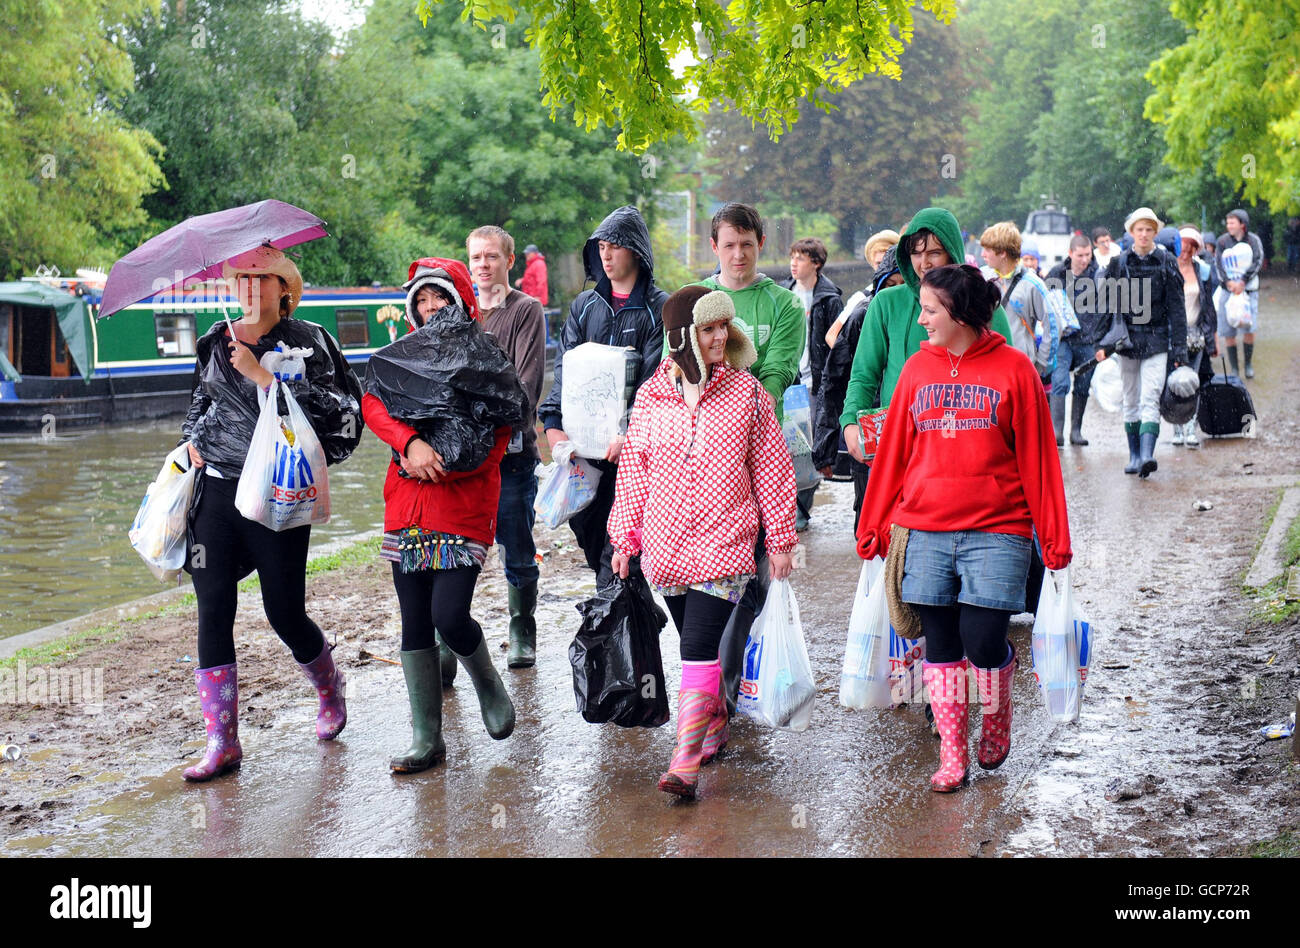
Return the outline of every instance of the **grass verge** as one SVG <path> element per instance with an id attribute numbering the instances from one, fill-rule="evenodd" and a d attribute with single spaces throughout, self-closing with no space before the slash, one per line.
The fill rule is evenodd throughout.
<path id="1" fill-rule="evenodd" d="M 1283 566 L 1282 575 L 1263 587 L 1256 588 L 1243 586 L 1244 591 L 1256 601 L 1250 616 L 1253 621 L 1268 624 L 1282 623 L 1300 614 L 1300 601 L 1288 602 L 1285 597 L 1288 570 L 1300 562 L 1300 517 L 1289 523 L 1282 545 L 1281 558 Z M 1268 519 L 1270 527 L 1280 504 L 1282 495 L 1280 491 L 1278 497 L 1271 510 Z"/>
<path id="2" fill-rule="evenodd" d="M 1246 851 L 1246 855 L 1255 858 L 1295 858 L 1300 857 L 1300 831 L 1291 830 L 1283 833 L 1272 840 L 1261 841 L 1251 845 Z"/>
<path id="3" fill-rule="evenodd" d="M 129 634 L 132 624 L 146 620 L 182 614 L 193 609 L 197 601 L 194 592 L 189 592 L 163 607 L 102 626 L 80 631 L 40 645 L 20 649 L 12 656 L 0 660 L 0 669 L 13 669 L 20 660 L 29 665 L 58 665 L 70 662 L 91 649 L 121 641 Z M 373 561 L 377 558 L 382 540 L 377 538 L 358 542 L 334 553 L 309 561 L 305 572 L 308 577 Z M 255 574 L 239 584 L 240 591 L 250 591 L 259 588 L 258 578 Z"/>

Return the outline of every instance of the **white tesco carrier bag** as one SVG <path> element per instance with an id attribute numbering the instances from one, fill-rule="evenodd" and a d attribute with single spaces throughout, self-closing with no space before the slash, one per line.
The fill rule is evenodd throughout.
<path id="1" fill-rule="evenodd" d="M 624 423 L 629 403 L 629 393 L 635 382 L 634 373 L 638 364 L 637 354 L 633 349 L 586 342 L 566 351 L 562 360 L 561 410 L 564 430 L 574 445 L 574 452 L 579 458 L 604 459 L 610 443 L 624 431 Z"/>
<path id="2" fill-rule="evenodd" d="M 268 394 L 258 393 L 262 406 L 240 477 L 235 500 L 236 507 L 243 516 L 276 532 L 314 523 L 327 523 L 331 514 L 326 456 L 309 419 L 287 386 L 276 377 Z M 287 416 L 281 417 L 278 410 L 277 390 L 284 396 Z"/>

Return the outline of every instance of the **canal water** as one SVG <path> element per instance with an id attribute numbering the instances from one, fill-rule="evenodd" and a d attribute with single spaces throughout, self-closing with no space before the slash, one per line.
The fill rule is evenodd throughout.
<path id="1" fill-rule="evenodd" d="M 156 580 L 130 545 L 127 534 L 146 489 L 179 436 L 181 417 L 139 424 L 66 433 L 50 439 L 0 439 L 0 639 L 160 591 L 168 586 Z M 382 484 L 390 450 L 367 430 L 351 459 L 330 469 L 332 518 L 329 524 L 312 527 L 312 547 L 383 525 Z"/>

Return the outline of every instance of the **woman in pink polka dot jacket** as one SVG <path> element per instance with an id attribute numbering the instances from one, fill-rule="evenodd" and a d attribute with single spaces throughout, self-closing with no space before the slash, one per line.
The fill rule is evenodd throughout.
<path id="1" fill-rule="evenodd" d="M 638 392 L 617 476 L 615 499 L 608 523 L 615 573 L 626 578 L 631 558 L 643 555 L 643 573 L 663 594 L 681 638 L 682 680 L 678 698 L 677 744 L 668 771 L 659 779 L 659 790 L 687 799 L 694 798 L 699 767 L 721 752 L 728 739 L 728 711 L 721 694 L 719 645 L 726 622 L 756 570 L 754 551 L 761 523 L 773 580 L 789 577 L 795 544 L 795 474 L 769 394 L 746 369 L 757 356 L 747 335 L 733 324 L 734 304 L 725 292 L 689 285 L 667 299 L 661 311 L 670 354 Z"/>

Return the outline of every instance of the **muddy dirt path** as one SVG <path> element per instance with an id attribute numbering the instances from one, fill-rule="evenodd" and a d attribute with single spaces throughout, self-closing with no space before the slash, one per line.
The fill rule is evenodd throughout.
<path id="1" fill-rule="evenodd" d="M 492 742 L 483 731 L 472 689 L 462 679 L 444 700 L 448 764 L 419 776 L 392 777 L 385 762 L 410 736 L 401 669 L 360 653 L 396 658 L 398 631 L 388 566 L 373 560 L 311 580 L 311 613 L 338 645 L 350 681 L 348 729 L 333 745 L 313 740 L 314 698 L 263 618 L 256 593 L 242 595 L 237 630 L 244 766 L 238 774 L 201 787 L 182 784 L 179 770 L 203 745 L 193 681 L 193 609 L 131 623 L 126 638 L 89 647 L 66 667 L 103 672 L 105 706 L 99 714 L 43 700 L 3 707 L 0 737 L 24 748 L 19 760 L 0 762 L 1 854 L 437 855 L 870 855 L 1221 854 L 1295 824 L 1300 782 L 1287 742 L 1264 742 L 1257 729 L 1289 714 L 1300 679 L 1295 623 L 1276 627 L 1256 621 L 1239 585 L 1280 487 L 1300 482 L 1294 383 L 1300 364 L 1300 296 L 1293 283 L 1266 282 L 1262 308 L 1269 320 L 1251 387 L 1260 418 L 1258 438 L 1208 442 L 1197 452 L 1160 442 L 1158 472 L 1145 482 L 1121 474 L 1126 457 L 1119 419 L 1091 407 L 1084 427 L 1091 446 L 1062 449 L 1076 556 L 1075 587 L 1097 630 L 1094 662 L 1079 723 L 1053 726 L 1027 672 L 1017 676 L 1013 750 L 1006 764 L 950 797 L 928 792 L 938 748 L 915 710 L 847 712 L 836 701 L 846 624 L 859 564 L 851 550 L 851 487 L 824 486 L 805 542 L 808 568 L 794 577 L 820 694 L 811 730 L 798 736 L 737 722 L 730 751 L 704 773 L 695 805 L 670 804 L 653 786 L 672 751 L 673 725 L 650 731 L 586 725 L 575 712 L 566 651 L 578 619 L 573 607 L 595 587 L 566 529 L 537 532 L 544 558 L 538 668 L 502 674 L 518 708 L 518 728 L 507 742 Z M 494 647 L 503 647 L 506 621 L 504 578 L 492 557 L 478 588 L 475 610 Z M 678 683 L 677 636 L 669 630 L 661 640 L 671 689 Z M 1028 656 L 1029 625 L 1025 616 L 1013 623 L 1013 641 Z"/>

